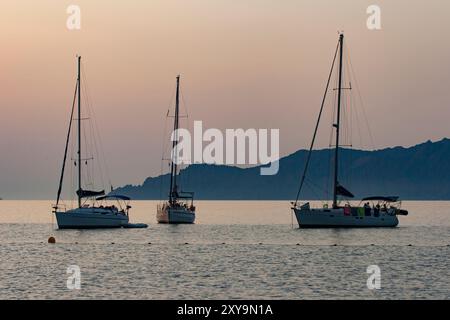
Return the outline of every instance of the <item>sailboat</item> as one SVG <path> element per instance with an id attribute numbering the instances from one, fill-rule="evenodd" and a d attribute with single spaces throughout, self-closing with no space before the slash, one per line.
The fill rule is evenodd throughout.
<path id="1" fill-rule="evenodd" d="M 170 179 L 169 198 L 166 202 L 157 206 L 157 213 L 156 217 L 158 223 L 179 224 L 193 224 L 195 221 L 195 211 L 196 209 L 193 202 L 194 200 L 194 192 L 184 192 L 179 189 L 179 184 L 177 180 L 178 173 L 177 158 L 177 152 L 178 136 L 173 137 Z M 173 133 L 174 132 L 176 136 L 179 128 L 179 114 L 180 80 L 179 74 L 176 78 L 176 97 Z"/>
<path id="2" fill-rule="evenodd" d="M 130 205 L 129 204 L 130 198 L 125 196 L 117 195 L 106 195 L 104 190 L 98 191 L 83 189 L 82 172 L 82 161 L 86 161 L 89 159 L 82 159 L 82 142 L 81 135 L 82 129 L 81 122 L 82 118 L 81 107 L 81 58 L 79 55 L 78 60 L 78 72 L 77 81 L 70 119 L 65 148 L 64 157 L 57 196 L 56 203 L 53 207 L 53 211 L 55 215 L 59 229 L 74 229 L 97 228 L 115 228 L 128 226 Z M 75 99 L 78 103 L 77 117 L 78 131 L 78 135 L 77 158 L 74 163 L 77 166 L 78 186 L 76 193 L 78 200 L 78 205 L 75 209 L 66 210 L 66 206 L 60 203 L 62 187 L 70 137 L 74 114 L 75 106 Z M 117 202 L 118 206 L 108 204 L 112 200 Z"/>
<path id="3" fill-rule="evenodd" d="M 326 88 L 307 159 L 295 202 L 291 202 L 292 206 L 291 209 L 295 215 L 300 228 L 324 228 L 328 227 L 337 228 L 382 227 L 395 227 L 399 224 L 398 215 L 407 215 L 408 211 L 400 209 L 401 203 L 398 196 L 374 196 L 363 198 L 358 206 L 352 206 L 348 200 L 343 206 L 339 198 L 345 199 L 351 199 L 355 197 L 349 190 L 339 183 L 339 160 L 340 142 L 341 112 L 342 90 L 351 88 L 343 88 L 343 64 L 344 42 L 344 34 L 341 32 L 334 57 Z M 326 202 L 321 208 L 311 208 L 310 202 L 300 203 L 299 199 L 302 188 L 304 184 L 322 113 L 326 97 L 337 55 L 339 49 L 339 69 L 338 80 L 336 121 L 333 125 L 335 132 L 334 167 L 333 192 L 333 199 L 331 208 Z"/>

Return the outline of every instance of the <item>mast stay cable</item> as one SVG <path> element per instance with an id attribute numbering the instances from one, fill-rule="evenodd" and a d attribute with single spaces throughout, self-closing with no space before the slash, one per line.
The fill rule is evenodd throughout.
<path id="1" fill-rule="evenodd" d="M 71 113 L 67 135 L 63 160 L 63 162 L 60 179 L 57 195 L 57 198 L 55 208 L 55 210 L 58 206 L 61 194 L 64 175 L 65 168 L 67 157 L 68 146 L 70 138 L 72 124 L 75 106 L 76 97 L 78 90 L 78 84 L 76 84 L 75 89 L 72 107 Z"/>
<path id="2" fill-rule="evenodd" d="M 305 180 L 307 171 L 311 157 L 314 146 L 317 133 L 322 114 L 326 99 L 327 94 L 335 63 L 339 47 L 340 42 L 338 42 L 334 56 L 330 72 L 328 78 L 325 91 L 322 102 L 315 128 L 312 141 L 310 147 L 305 165 L 305 166 L 301 180 L 294 205 L 294 207 L 296 207 L 300 196 L 301 191 L 303 187 Z"/>

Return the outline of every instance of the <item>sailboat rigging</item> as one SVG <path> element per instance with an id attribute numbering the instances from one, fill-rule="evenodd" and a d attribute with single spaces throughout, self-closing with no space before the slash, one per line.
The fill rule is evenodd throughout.
<path id="1" fill-rule="evenodd" d="M 59 229 L 67 229 L 74 228 L 78 229 L 89 228 L 106 228 L 127 227 L 129 220 L 130 198 L 118 195 L 106 196 L 104 190 L 99 191 L 83 189 L 82 170 L 82 141 L 81 137 L 82 127 L 81 122 L 82 118 L 81 97 L 81 56 L 78 57 L 78 72 L 76 85 L 67 135 L 62 167 L 57 194 L 56 204 L 53 207 Z M 75 100 L 77 100 L 77 157 L 75 164 L 77 168 L 78 188 L 76 192 L 78 208 L 67 210 L 60 203 L 68 151 L 69 142 L 71 134 L 71 128 L 73 124 L 75 109 Z M 107 205 L 106 200 L 117 200 L 118 206 L 113 205 Z"/>
<path id="2" fill-rule="evenodd" d="M 179 141 L 178 131 L 179 127 L 180 82 L 180 78 L 179 74 L 176 78 L 176 92 L 175 111 L 173 131 L 174 136 L 172 140 L 172 150 L 170 180 L 169 197 L 168 201 L 161 205 L 158 205 L 156 218 L 157 218 L 158 223 L 181 224 L 191 224 L 195 222 L 195 211 L 196 209 L 193 202 L 194 200 L 194 192 L 181 191 L 179 188 L 179 184 L 177 180 L 178 172 L 178 161 L 177 157 L 178 155 L 177 148 Z"/>
<path id="3" fill-rule="evenodd" d="M 344 89 L 352 89 L 343 87 L 343 67 L 344 45 L 344 34 L 340 33 L 339 39 L 328 78 L 325 91 L 305 165 L 301 178 L 300 183 L 295 202 L 292 203 L 292 209 L 298 221 L 299 227 L 308 227 L 312 228 L 329 227 L 395 227 L 399 223 L 397 215 L 407 215 L 408 211 L 400 209 L 401 204 L 398 200 L 398 197 L 388 196 L 381 196 L 369 197 L 362 199 L 364 206 L 353 206 L 348 202 L 343 206 L 340 204 L 339 197 L 349 199 L 354 198 L 354 194 L 339 183 L 340 150 L 341 116 L 342 93 Z M 309 202 L 300 205 L 299 201 L 302 189 L 304 185 L 312 154 L 329 87 L 336 62 L 339 53 L 338 83 L 336 119 L 332 126 L 335 131 L 335 138 L 333 172 L 333 196 L 331 209 L 326 203 L 322 208 L 312 209 Z"/>

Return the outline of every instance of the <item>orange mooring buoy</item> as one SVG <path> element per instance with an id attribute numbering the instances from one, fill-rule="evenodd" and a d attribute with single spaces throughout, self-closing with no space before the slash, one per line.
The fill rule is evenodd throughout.
<path id="1" fill-rule="evenodd" d="M 48 243 L 53 244 L 57 243 L 56 242 L 55 238 L 52 236 L 50 238 L 49 236 Z"/>

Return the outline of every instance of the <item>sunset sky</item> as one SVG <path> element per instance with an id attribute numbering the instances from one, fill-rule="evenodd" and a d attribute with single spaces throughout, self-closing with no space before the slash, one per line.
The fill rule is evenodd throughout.
<path id="1" fill-rule="evenodd" d="M 53 198 L 56 192 L 76 75 L 76 54 L 82 55 L 85 74 L 112 181 L 116 186 L 141 183 L 146 177 L 160 175 L 161 147 L 166 112 L 175 91 L 175 76 L 181 73 L 182 89 L 191 120 L 201 120 L 207 128 L 280 128 L 280 155 L 308 147 L 340 29 L 344 31 L 374 139 L 374 147 L 406 146 L 450 136 L 450 57 L 449 33 L 450 27 L 450 3 L 442 0 L 423 1 L 399 0 L 392 1 L 336 0 L 135 0 L 121 1 L 99 0 L 2 0 L 0 14 L 0 111 L 0 197 L 11 199 Z M 381 6 L 382 30 L 371 31 L 366 28 L 367 8 L 371 3 Z M 68 30 L 66 9 L 71 3 L 81 7 L 81 30 Z M 326 147 L 328 140 L 324 139 L 317 147 Z"/>

